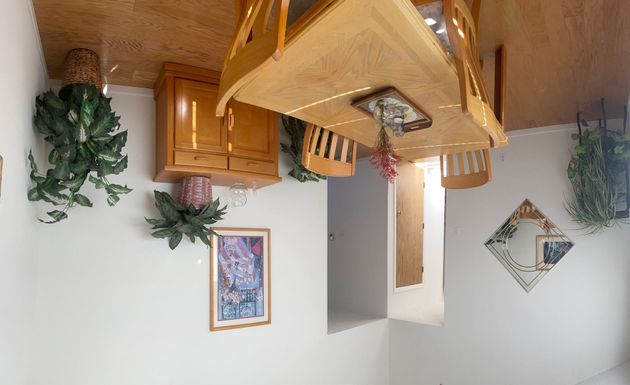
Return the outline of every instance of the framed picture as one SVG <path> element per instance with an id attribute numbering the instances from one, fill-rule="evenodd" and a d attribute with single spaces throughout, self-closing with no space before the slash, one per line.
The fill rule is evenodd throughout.
<path id="1" fill-rule="evenodd" d="M 271 324 L 270 270 L 270 229 L 230 228 L 211 228 L 219 235 L 213 235 L 210 260 L 210 331 L 214 331 Z"/>
<path id="2" fill-rule="evenodd" d="M 430 127 L 432 124 L 432 119 L 408 98 L 395 88 L 391 87 L 366 96 L 353 102 L 352 106 L 372 117 L 378 101 L 383 100 L 387 105 L 398 106 L 404 110 L 403 131 L 408 132 Z"/>
<path id="3" fill-rule="evenodd" d="M 536 238 L 536 264 L 537 270 L 549 270 L 573 247 L 573 243 L 564 236 L 558 235 L 538 235 Z"/>

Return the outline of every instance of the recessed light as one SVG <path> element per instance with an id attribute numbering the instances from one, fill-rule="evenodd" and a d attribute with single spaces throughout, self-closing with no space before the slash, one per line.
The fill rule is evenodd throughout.
<path id="1" fill-rule="evenodd" d="M 436 24 L 438 22 L 432 18 L 426 18 L 425 21 L 428 26 L 431 26 Z"/>
<path id="2" fill-rule="evenodd" d="M 441 28 L 437 30 L 436 33 L 439 34 L 443 34 L 445 31 L 445 29 L 443 28 Z"/>

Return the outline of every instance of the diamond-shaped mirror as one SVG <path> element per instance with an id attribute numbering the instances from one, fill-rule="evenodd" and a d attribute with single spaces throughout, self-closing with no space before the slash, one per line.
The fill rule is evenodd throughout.
<path id="1" fill-rule="evenodd" d="M 568 237 L 535 206 L 529 200 L 525 200 L 496 231 L 488 240 L 485 245 L 512 275 L 523 288 L 528 292 L 567 254 L 574 244 Z"/>

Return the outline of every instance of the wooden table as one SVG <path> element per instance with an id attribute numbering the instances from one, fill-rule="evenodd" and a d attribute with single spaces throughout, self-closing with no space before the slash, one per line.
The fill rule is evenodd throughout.
<path id="1" fill-rule="evenodd" d="M 487 124 L 477 124 L 469 114 L 462 113 L 458 75 L 454 62 L 446 53 L 435 35 L 409 0 L 321 0 L 288 29 L 284 53 L 281 59 L 264 66 L 254 78 L 239 89 L 234 96 L 237 100 L 283 113 L 325 127 L 368 146 L 374 146 L 377 130 L 374 120 L 351 106 L 352 101 L 387 87 L 394 87 L 407 96 L 434 120 L 431 128 L 405 134 L 402 138 L 391 137 L 398 154 L 410 160 L 489 147 L 489 135 L 492 131 L 503 140 L 495 141 L 495 147 L 508 143 L 491 109 L 481 111 Z"/>

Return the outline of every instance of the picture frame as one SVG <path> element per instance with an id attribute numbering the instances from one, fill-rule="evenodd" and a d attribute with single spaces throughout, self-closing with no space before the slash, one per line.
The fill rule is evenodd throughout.
<path id="1" fill-rule="evenodd" d="M 406 112 L 403 124 L 403 132 L 409 132 L 429 128 L 433 122 L 429 115 L 394 87 L 389 87 L 366 96 L 352 102 L 352 106 L 367 115 L 373 118 L 373 114 L 377 100 L 385 99 L 387 103 L 391 103 L 405 107 Z"/>
<path id="2" fill-rule="evenodd" d="M 537 270 L 549 270 L 558 263 L 567 252 L 573 247 L 573 243 L 563 236 L 559 235 L 538 235 L 536 238 L 536 266 Z"/>
<path id="3" fill-rule="evenodd" d="M 217 233 L 211 236 L 210 265 L 210 331 L 216 331 L 264 325 L 271 324 L 271 260 L 270 229 L 252 228 L 238 228 L 219 227 L 211 229 Z"/>

